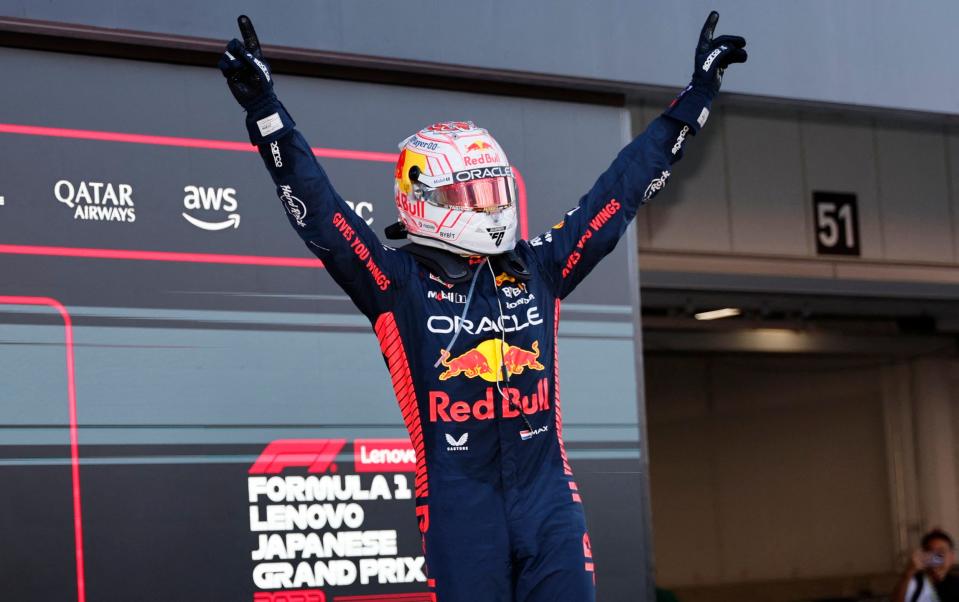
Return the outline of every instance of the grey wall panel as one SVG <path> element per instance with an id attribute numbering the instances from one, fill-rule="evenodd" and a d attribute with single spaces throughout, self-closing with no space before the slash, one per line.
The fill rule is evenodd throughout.
<path id="1" fill-rule="evenodd" d="M 647 208 L 648 242 L 641 246 L 646 252 L 644 282 L 647 286 L 671 288 L 721 288 L 891 295 L 952 297 L 959 256 L 959 133 L 929 124 L 880 122 L 857 114 L 815 111 L 718 109 L 701 136 L 706 145 L 695 139 L 688 144 L 688 158 L 675 167 L 670 187 Z M 837 257 L 816 254 L 812 193 L 818 190 L 856 193 L 858 200 L 861 255 Z M 723 176 L 701 168 L 721 158 L 727 167 L 732 236 L 732 248 L 706 244 L 700 230 L 723 222 L 724 216 L 717 206 L 684 193 L 691 186 L 719 196 Z M 716 149 L 708 140 L 715 130 L 722 130 L 725 145 Z M 801 268 L 794 262 L 797 255 L 809 260 Z M 728 267 L 703 268 L 716 260 Z M 703 253 L 723 255 L 704 259 Z M 718 281 L 704 274 L 718 273 Z M 683 171 L 691 164 L 692 174 Z"/>
<path id="2" fill-rule="evenodd" d="M 760 116 L 729 110 L 724 115 L 729 166 L 729 187 L 733 235 L 732 246 L 736 252 L 797 255 L 808 253 L 810 244 L 807 233 L 808 214 L 803 203 L 804 194 L 800 166 L 799 128 L 795 120 L 786 120 L 773 116 Z"/>
<path id="3" fill-rule="evenodd" d="M 857 194 L 861 251 L 862 258 L 879 259 L 883 257 L 881 221 L 877 184 L 875 140 L 871 121 L 847 118 L 805 117 L 801 121 L 804 165 L 806 181 L 806 194 L 803 201 L 805 210 L 811 214 L 813 210 L 811 198 L 814 191 L 848 192 Z"/>
<path id="4" fill-rule="evenodd" d="M 0 14 L 111 27 L 226 39 L 236 35 L 234 19 L 242 11 L 254 17 L 264 42 L 332 51 L 626 81 L 679 88 L 686 83 L 691 70 L 692 50 L 705 15 L 713 8 L 723 13 L 719 31 L 744 35 L 749 39 L 750 63 L 730 71 L 724 86 L 729 91 L 781 97 L 953 113 L 959 112 L 959 80 L 941 75 L 953 71 L 952 24 L 959 21 L 959 4 L 949 0 L 906 3 L 893 0 L 815 0 L 771 3 L 766 0 L 700 0 L 660 3 L 611 0 L 600 4 L 544 0 L 530 2 L 444 3 L 429 0 L 389 3 L 373 0 L 323 0 L 307 3 L 264 3 L 253 0 L 202 2 L 175 0 L 159 3 L 148 0 L 90 0 L 80 3 L 70 1 L 0 0 Z"/>
<path id="5" fill-rule="evenodd" d="M 944 134 L 938 130 L 922 130 L 880 125 L 876 129 L 878 152 L 878 166 L 885 258 L 892 260 L 946 261 L 953 259 L 953 226 L 948 193 Z"/>
<path id="6" fill-rule="evenodd" d="M 726 174 L 725 133 L 721 109 L 712 112 L 706 127 L 696 136 L 690 136 L 685 145 L 684 158 L 674 166 L 669 184 L 647 207 L 650 235 L 649 246 L 662 250 L 677 249 L 693 251 L 732 251 L 729 205 L 727 197 L 728 184 Z M 656 107 L 649 109 L 647 115 L 650 120 L 659 115 L 663 109 Z"/>

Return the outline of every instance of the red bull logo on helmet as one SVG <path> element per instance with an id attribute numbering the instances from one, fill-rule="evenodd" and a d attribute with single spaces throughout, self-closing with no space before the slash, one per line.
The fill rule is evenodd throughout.
<path id="1" fill-rule="evenodd" d="M 530 351 L 504 342 L 500 339 L 489 339 L 482 342 L 474 348 L 454 357 L 445 349 L 441 351 L 441 363 L 445 370 L 438 377 L 443 381 L 461 375 L 470 378 L 479 377 L 489 382 L 500 382 L 505 380 L 507 375 L 520 375 L 527 369 L 541 371 L 546 368 L 538 360 L 540 353 L 538 341 L 533 342 Z"/>
<path id="2" fill-rule="evenodd" d="M 466 147 L 467 152 L 481 151 L 492 148 L 492 145 L 484 141 L 480 140 L 472 143 Z"/>
<path id="3" fill-rule="evenodd" d="M 477 166 L 491 164 L 502 163 L 499 153 L 489 153 L 487 152 L 477 157 L 465 156 L 463 158 L 465 165 L 470 166 Z"/>

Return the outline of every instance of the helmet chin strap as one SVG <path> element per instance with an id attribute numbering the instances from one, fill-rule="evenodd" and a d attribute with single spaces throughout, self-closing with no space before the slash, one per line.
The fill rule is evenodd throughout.
<path id="1" fill-rule="evenodd" d="M 410 253 L 417 262 L 449 284 L 458 284 L 468 282 L 471 276 L 471 263 L 469 257 L 431 246 L 422 245 L 415 242 L 399 248 L 403 251 Z M 496 270 L 501 271 L 521 282 L 530 280 L 530 273 L 525 261 L 514 249 L 497 255 L 482 255 L 478 256 L 492 263 Z"/>

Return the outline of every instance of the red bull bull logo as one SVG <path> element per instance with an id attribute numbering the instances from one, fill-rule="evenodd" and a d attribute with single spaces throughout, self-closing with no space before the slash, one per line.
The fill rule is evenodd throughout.
<path id="1" fill-rule="evenodd" d="M 471 378 L 479 377 L 489 382 L 505 381 L 507 375 L 520 375 L 527 369 L 540 371 L 546 368 L 538 360 L 540 353 L 538 341 L 533 341 L 531 351 L 505 343 L 500 339 L 488 339 L 475 347 L 453 358 L 447 350 L 441 350 L 441 363 L 446 369 L 438 377 L 442 381 L 461 375 Z"/>
<path id="2" fill-rule="evenodd" d="M 481 151 L 492 148 L 492 145 L 484 141 L 476 141 L 467 146 L 466 151 L 468 152 Z"/>
<path id="3" fill-rule="evenodd" d="M 448 351 L 444 350 L 441 351 L 442 358 L 441 363 L 447 369 L 439 375 L 440 380 L 445 380 L 463 374 L 470 378 L 483 375 L 492 371 L 485 355 L 476 349 L 472 349 L 459 356 L 451 359 Z"/>
<path id="4" fill-rule="evenodd" d="M 534 341 L 532 345 L 532 351 L 526 350 L 516 346 L 509 346 L 503 357 L 503 363 L 504 367 L 510 375 L 515 375 L 522 374 L 526 368 L 533 370 L 543 370 L 545 366 L 538 361 L 539 353 L 538 341 Z"/>

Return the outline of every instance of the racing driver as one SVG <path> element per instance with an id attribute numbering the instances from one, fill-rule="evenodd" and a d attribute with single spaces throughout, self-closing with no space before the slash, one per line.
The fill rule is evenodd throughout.
<path id="1" fill-rule="evenodd" d="M 468 121 L 434 123 L 403 140 L 393 178 L 399 221 L 387 229 L 387 237 L 409 240 L 399 248 L 384 246 L 365 222 L 339 196 L 274 91 L 274 81 L 248 17 L 239 17 L 242 40 L 230 40 L 219 64 L 234 97 L 247 112 L 246 126 L 274 181 L 292 227 L 373 325 L 416 456 L 416 513 L 424 542 L 430 586 L 439 602 L 578 602 L 594 600 L 594 566 L 580 496 L 563 444 L 557 348 L 560 303 L 616 245 L 640 207 L 664 187 L 688 137 L 704 127 L 727 65 L 746 61 L 745 39 L 735 36 L 712 37 L 719 14 L 709 14 L 696 47 L 693 80 L 657 120 L 624 148 L 574 208 L 551 230 L 529 241 L 517 239 L 517 191 L 506 153 L 488 132 Z"/>

